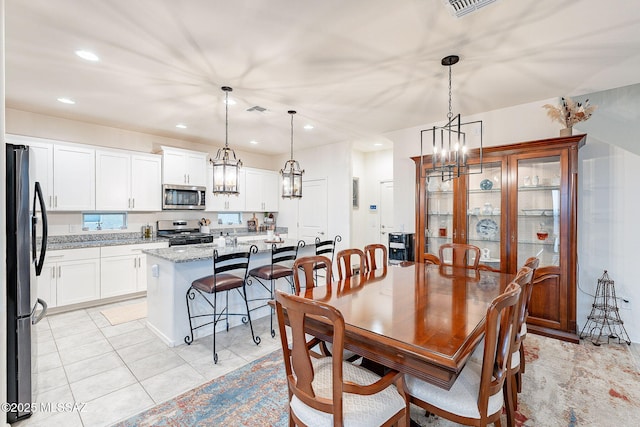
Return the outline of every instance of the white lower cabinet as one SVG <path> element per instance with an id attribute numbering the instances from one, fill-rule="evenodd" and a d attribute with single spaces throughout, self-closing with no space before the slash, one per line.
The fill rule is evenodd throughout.
<path id="1" fill-rule="evenodd" d="M 100 298 L 100 248 L 87 248 L 85 249 L 77 249 L 54 251 L 48 253 L 42 272 L 38 279 L 38 297 L 44 299 L 50 307 L 54 307 L 85 302 Z"/>
<path id="2" fill-rule="evenodd" d="M 167 242 L 159 243 L 118 246 L 109 246 L 101 248 L 100 298 L 105 298 L 133 293 L 146 290 L 146 256 L 141 250 L 167 247 Z"/>
<path id="3" fill-rule="evenodd" d="M 164 248 L 168 246 L 168 242 L 157 242 L 157 243 L 58 250 L 47 252 L 46 258 L 41 275 L 37 277 L 37 285 L 38 297 L 44 300 L 50 308 L 92 301 L 144 291 L 147 287 L 146 266 L 146 256 L 142 251 L 146 249 Z"/>

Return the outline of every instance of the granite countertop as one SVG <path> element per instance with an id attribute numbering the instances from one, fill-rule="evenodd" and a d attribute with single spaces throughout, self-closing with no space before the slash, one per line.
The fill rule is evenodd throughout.
<path id="1" fill-rule="evenodd" d="M 69 249 L 78 249 L 109 246 L 144 244 L 168 242 L 165 238 L 154 236 L 150 238 L 143 238 L 140 232 L 126 232 L 122 233 L 93 233 L 74 235 L 67 235 L 49 236 L 47 242 L 47 250 L 51 251 Z M 235 236 L 241 237 L 255 235 L 257 239 L 256 242 L 264 242 L 259 238 L 266 238 L 266 233 L 261 233 L 233 230 L 235 229 L 226 229 L 225 233 L 232 231 Z M 218 236 L 222 229 L 214 229 L 211 233 L 214 237 Z M 275 231 L 285 233 L 287 228 L 279 228 Z"/>
<path id="2" fill-rule="evenodd" d="M 69 249 L 78 249 L 107 246 L 129 245 L 140 244 L 146 244 L 162 242 L 166 242 L 167 239 L 154 237 L 148 238 L 143 238 L 139 232 L 133 233 L 109 233 L 97 234 L 75 235 L 50 236 L 47 240 L 47 250 L 51 251 Z"/>
<path id="3" fill-rule="evenodd" d="M 142 250 L 145 253 L 166 260 L 176 263 L 181 263 L 204 260 L 212 260 L 214 252 L 217 248 L 219 254 L 225 254 L 239 252 L 248 251 L 251 245 L 256 245 L 258 249 L 258 253 L 263 252 L 271 252 L 273 243 L 266 243 L 264 239 L 240 242 L 237 247 L 230 247 L 218 248 L 215 243 L 177 246 L 166 248 Z M 277 247 L 297 245 L 299 241 L 292 239 L 285 239 L 280 243 L 276 243 Z M 313 245 L 313 242 L 306 242 L 305 246 Z"/>

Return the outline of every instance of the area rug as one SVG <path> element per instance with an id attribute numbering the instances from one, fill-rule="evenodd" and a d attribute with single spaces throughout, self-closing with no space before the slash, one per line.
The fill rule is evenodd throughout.
<path id="1" fill-rule="evenodd" d="M 116 325 L 147 317 L 147 305 L 146 301 L 144 302 L 115 307 L 101 311 L 101 314 L 105 316 L 110 323 L 115 326 Z"/>
<path id="2" fill-rule="evenodd" d="M 640 418 L 640 374 L 627 344 L 610 344 L 597 347 L 589 343 L 577 345 L 528 334 L 525 346 L 526 366 L 516 419 L 516 426 L 561 426 L 565 427 L 588 426 L 622 426 L 635 425 L 634 419 Z M 276 351 L 241 368 L 168 401 L 116 425 L 120 427 L 147 426 L 288 426 L 287 393 L 281 351 Z M 412 406 L 411 416 L 420 426 L 449 427 L 458 425 L 436 417 L 426 417 L 424 410 Z M 502 415 L 502 425 L 506 425 L 506 416 Z"/>

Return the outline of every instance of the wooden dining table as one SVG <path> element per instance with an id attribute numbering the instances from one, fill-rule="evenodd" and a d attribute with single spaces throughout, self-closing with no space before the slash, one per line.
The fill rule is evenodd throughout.
<path id="1" fill-rule="evenodd" d="M 341 312 L 345 321 L 345 348 L 380 364 L 403 373 L 410 374 L 447 390 L 451 388 L 469 356 L 483 337 L 486 311 L 491 301 L 504 290 L 514 275 L 489 271 L 478 271 L 460 268 L 406 262 L 398 265 L 333 282 L 329 285 L 305 289 L 301 291 L 302 296 L 329 304 Z M 306 332 L 325 341 L 332 341 L 330 325 L 318 319 L 307 319 Z"/>

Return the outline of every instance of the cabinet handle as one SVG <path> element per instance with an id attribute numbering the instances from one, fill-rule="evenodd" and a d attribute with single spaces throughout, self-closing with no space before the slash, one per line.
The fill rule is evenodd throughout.
<path id="1" fill-rule="evenodd" d="M 51 278 L 54 279 L 56 278 L 56 267 L 54 267 L 50 270 L 52 271 Z"/>
<path id="2" fill-rule="evenodd" d="M 52 202 L 52 197 L 50 194 L 49 199 L 49 206 L 50 208 L 53 207 Z"/>
<path id="3" fill-rule="evenodd" d="M 58 266 L 58 278 L 61 278 L 61 266 Z"/>
<path id="4" fill-rule="evenodd" d="M 187 183 L 188 183 L 187 178 L 187 174 L 184 174 L 184 182 Z"/>
<path id="5" fill-rule="evenodd" d="M 135 198 L 132 198 L 132 208 L 135 208 Z"/>
<path id="6" fill-rule="evenodd" d="M 185 175 L 187 176 L 187 183 L 190 183 L 190 175 L 189 174 Z"/>
<path id="7" fill-rule="evenodd" d="M 57 195 L 54 197 L 54 207 L 57 207 L 58 206 L 57 199 L 58 201 Z"/>

